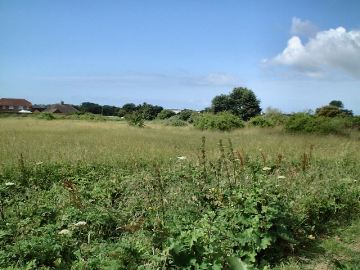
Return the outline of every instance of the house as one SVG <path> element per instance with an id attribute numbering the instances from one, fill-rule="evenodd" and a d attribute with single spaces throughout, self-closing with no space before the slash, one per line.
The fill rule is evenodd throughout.
<path id="1" fill-rule="evenodd" d="M 13 112 L 17 113 L 23 110 L 25 110 L 27 111 L 31 109 L 32 105 L 33 104 L 25 99 L 4 98 L 1 98 L 0 101 L 0 112 Z"/>
<path id="2" fill-rule="evenodd" d="M 64 104 L 64 102 L 59 103 L 61 104 L 54 104 L 49 106 L 44 110 L 42 111 L 45 113 L 52 113 L 67 114 L 71 114 L 79 112 L 77 109 L 72 106 L 68 104 Z"/>
<path id="3" fill-rule="evenodd" d="M 180 113 L 182 110 L 180 109 L 167 109 L 175 113 L 176 114 Z"/>
<path id="4" fill-rule="evenodd" d="M 35 104 L 32 106 L 32 110 L 30 110 L 34 113 L 38 113 L 43 111 L 48 107 L 45 105 L 41 105 Z"/>

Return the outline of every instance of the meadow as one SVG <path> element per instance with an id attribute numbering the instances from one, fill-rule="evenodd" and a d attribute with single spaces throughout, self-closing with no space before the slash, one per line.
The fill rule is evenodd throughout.
<path id="1" fill-rule="evenodd" d="M 0 269 L 272 269 L 316 269 L 317 264 L 328 269 L 358 269 L 360 265 L 357 237 L 348 235 L 359 227 L 360 199 L 360 132 L 354 131 L 346 136 L 285 133 L 281 127 L 269 128 L 245 128 L 227 132 L 196 130 L 191 125 L 184 127 L 165 126 L 159 121 L 148 122 L 144 128 L 130 127 L 123 121 L 47 120 L 8 117 L 0 119 Z M 318 255 L 323 259 L 300 259 L 320 245 L 325 246 Z M 330 240 L 337 235 L 340 229 L 346 242 L 341 249 L 341 241 Z M 323 258 L 327 250 L 332 255 Z"/>

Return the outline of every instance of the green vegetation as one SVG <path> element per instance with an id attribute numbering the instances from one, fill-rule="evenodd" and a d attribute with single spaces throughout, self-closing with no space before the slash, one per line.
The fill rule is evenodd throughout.
<path id="1" fill-rule="evenodd" d="M 257 98 L 253 91 L 249 89 L 240 87 L 234 89 L 229 95 L 225 95 L 225 94 L 214 97 L 212 101 L 211 111 L 215 113 L 223 112 L 227 111 L 232 113 L 240 118 L 245 121 L 249 120 L 250 118 L 260 114 L 261 113 L 260 102 Z"/>
<path id="2" fill-rule="evenodd" d="M 175 115 L 176 116 L 173 116 L 169 118 L 164 122 L 166 126 L 172 126 L 179 127 L 186 126 L 189 124 L 186 121 L 182 120 L 179 116 Z"/>
<path id="3" fill-rule="evenodd" d="M 347 129 L 352 126 L 352 118 L 334 117 L 330 117 L 314 116 L 307 113 L 297 113 L 290 117 L 285 126 L 285 130 L 292 132 L 318 133 L 323 134 L 346 134 L 348 130 Z"/>
<path id="4" fill-rule="evenodd" d="M 10 269 L 240 269 L 245 266 L 249 269 L 268 269 L 274 267 L 281 269 L 299 269 L 322 262 L 323 257 L 330 258 L 327 265 L 347 269 L 356 269 L 359 265 L 354 235 L 358 226 L 346 227 L 360 212 L 359 162 L 360 158 L 359 133 L 354 131 L 350 136 L 289 135 L 277 128 L 261 130 L 254 128 L 239 129 L 230 133 L 197 130 L 191 127 L 174 127 L 148 122 L 143 129 L 131 127 L 120 121 L 95 121 L 61 120 L 51 121 L 29 118 L 3 118 L 0 122 L 0 267 Z M 316 258 L 304 259 L 304 250 L 312 250 L 317 241 L 324 248 Z M 345 227 L 344 233 L 338 233 L 342 241 L 334 243 L 334 229 L 337 226 Z"/>
<path id="5" fill-rule="evenodd" d="M 255 116 L 249 120 L 249 125 L 259 127 L 272 127 L 276 125 L 268 118 L 264 116 Z"/>
<path id="6" fill-rule="evenodd" d="M 137 111 L 134 112 L 130 114 L 125 115 L 125 118 L 128 123 L 130 126 L 143 127 L 145 126 L 145 122 L 144 116 L 141 112 Z"/>
<path id="7" fill-rule="evenodd" d="M 206 130 L 207 129 L 212 130 L 229 131 L 238 128 L 242 128 L 245 126 L 243 121 L 238 117 L 228 112 L 223 112 L 216 114 L 208 113 L 204 113 L 200 115 L 195 118 L 193 123 L 194 127 L 198 128 L 202 130 Z"/>
<path id="8" fill-rule="evenodd" d="M 174 111 L 163 109 L 165 110 L 162 110 L 159 114 L 158 112 L 157 118 L 162 120 L 167 119 L 177 114 L 174 113 L 176 112 L 172 112 Z"/>

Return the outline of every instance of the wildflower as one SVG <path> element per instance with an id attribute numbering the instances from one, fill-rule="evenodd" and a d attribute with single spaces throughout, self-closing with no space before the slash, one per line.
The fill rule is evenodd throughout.
<path id="1" fill-rule="evenodd" d="M 40 165 L 44 163 L 41 161 L 38 162 L 36 162 L 36 165 Z"/>
<path id="2" fill-rule="evenodd" d="M 60 235 L 70 235 L 71 233 L 71 231 L 67 229 L 64 229 L 60 231 L 57 233 Z"/>
<path id="3" fill-rule="evenodd" d="M 7 182 L 6 181 L 5 186 L 13 186 L 16 184 L 13 182 Z"/>
<path id="4" fill-rule="evenodd" d="M 186 156 L 180 156 L 176 158 L 179 160 L 185 160 L 186 158 Z"/>
<path id="5" fill-rule="evenodd" d="M 270 171 L 272 169 L 269 167 L 263 167 L 262 170 L 265 171 Z"/>
<path id="6" fill-rule="evenodd" d="M 76 223 L 73 225 L 77 227 L 81 226 L 85 226 L 87 223 L 84 221 L 80 221 Z"/>
<path id="7" fill-rule="evenodd" d="M 307 238 L 311 240 L 314 240 L 315 238 L 315 236 L 314 236 L 310 234 L 310 236 L 309 234 Z"/>
<path id="8" fill-rule="evenodd" d="M 287 177 L 280 175 L 276 178 L 281 179 L 285 179 Z"/>

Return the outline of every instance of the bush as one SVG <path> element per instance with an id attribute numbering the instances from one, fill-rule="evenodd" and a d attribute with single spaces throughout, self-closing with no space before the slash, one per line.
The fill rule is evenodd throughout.
<path id="1" fill-rule="evenodd" d="M 316 117 L 306 113 L 298 113 L 293 115 L 285 125 L 285 130 L 291 132 L 319 133 L 322 134 L 343 134 L 345 129 L 348 124 L 348 120 L 343 118 L 318 117 Z"/>
<path id="2" fill-rule="evenodd" d="M 316 116 L 333 117 L 342 117 L 353 116 L 353 114 L 351 110 L 342 109 L 336 106 L 328 105 L 316 109 Z"/>
<path id="3" fill-rule="evenodd" d="M 65 116 L 66 119 L 79 120 L 93 120 L 100 121 L 104 121 L 107 119 L 104 116 L 96 114 L 85 112 L 87 113 L 77 113 Z"/>
<path id="4" fill-rule="evenodd" d="M 37 118 L 39 119 L 50 120 L 54 120 L 55 118 L 55 116 L 51 113 L 41 113 L 39 114 L 38 114 Z"/>
<path id="5" fill-rule="evenodd" d="M 208 113 L 204 113 L 200 115 L 194 119 L 194 126 L 202 130 L 209 129 L 214 130 L 229 131 L 238 128 L 242 128 L 245 126 L 243 121 L 238 117 L 228 112 L 223 112 L 221 113 L 216 114 Z"/>
<path id="6" fill-rule="evenodd" d="M 170 110 L 165 109 L 161 111 L 157 116 L 157 118 L 162 120 L 167 119 L 171 117 L 176 115 L 176 113 Z"/>
<path id="7" fill-rule="evenodd" d="M 266 116 L 258 116 L 251 118 L 249 122 L 249 125 L 259 127 L 271 127 L 275 126 L 273 122 L 265 117 Z"/>
<path id="8" fill-rule="evenodd" d="M 289 117 L 285 115 L 278 109 L 269 107 L 270 108 L 267 108 L 265 113 L 264 116 L 267 120 L 271 121 L 275 126 L 284 125 L 287 121 Z"/>
<path id="9" fill-rule="evenodd" d="M 145 126 L 144 122 L 144 118 L 142 113 L 140 112 L 136 112 L 129 114 L 125 115 L 125 118 L 129 125 L 132 126 L 143 127 Z"/>
<path id="10" fill-rule="evenodd" d="M 186 126 L 188 125 L 186 121 L 181 120 L 178 116 L 175 116 L 171 117 L 165 121 L 165 125 L 168 126 L 175 126 L 177 127 Z"/>
<path id="11" fill-rule="evenodd" d="M 184 121 L 189 121 L 193 113 L 197 113 L 195 111 L 187 109 L 182 110 L 180 113 L 177 114 L 179 118 L 180 119 Z"/>

